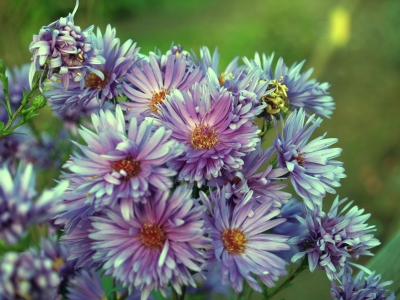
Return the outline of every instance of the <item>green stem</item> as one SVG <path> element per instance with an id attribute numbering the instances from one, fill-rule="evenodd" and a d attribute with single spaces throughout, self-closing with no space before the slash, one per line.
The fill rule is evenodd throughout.
<path id="1" fill-rule="evenodd" d="M 175 291 L 176 290 L 172 288 L 172 295 L 174 300 L 184 300 L 186 291 L 186 286 L 182 286 L 182 291 L 181 295 L 177 295 L 179 294 Z"/>
<path id="2" fill-rule="evenodd" d="M 283 282 L 275 289 L 273 291 L 271 294 L 266 295 L 266 300 L 272 299 L 273 297 L 274 296 L 282 290 L 295 278 L 304 270 L 308 268 L 308 262 L 307 258 L 304 258 L 298 268 Z"/>

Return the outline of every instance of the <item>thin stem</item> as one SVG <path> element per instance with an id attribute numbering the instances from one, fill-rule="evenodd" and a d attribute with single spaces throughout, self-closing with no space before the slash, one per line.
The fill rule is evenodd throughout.
<path id="1" fill-rule="evenodd" d="M 172 295 L 174 300 L 184 300 L 186 291 L 186 286 L 182 286 L 182 292 L 180 296 L 179 294 L 175 291 L 176 290 L 172 288 Z"/>
<path id="2" fill-rule="evenodd" d="M 282 290 L 295 278 L 304 270 L 308 268 L 308 262 L 307 258 L 304 258 L 298 268 L 283 282 L 275 289 L 274 289 L 272 293 L 267 295 L 266 299 L 270 299 Z"/>
<path id="3" fill-rule="evenodd" d="M 129 294 L 127 289 L 124 293 L 125 294 L 123 294 L 117 299 L 119 300 L 123 300 L 127 298 Z"/>

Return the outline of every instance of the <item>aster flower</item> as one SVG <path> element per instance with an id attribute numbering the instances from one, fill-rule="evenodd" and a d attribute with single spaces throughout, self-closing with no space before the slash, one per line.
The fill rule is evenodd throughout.
<path id="1" fill-rule="evenodd" d="M 254 150 L 259 140 L 258 135 L 259 129 L 250 122 L 243 124 L 238 129 L 235 125 L 233 112 L 234 110 L 232 97 L 226 89 L 216 90 L 204 85 L 195 84 L 190 92 L 182 92 L 175 90 L 164 104 L 159 115 L 163 125 L 172 130 L 171 137 L 184 146 L 184 154 L 170 161 L 169 165 L 174 169 L 179 171 L 179 180 L 195 182 L 199 185 L 203 184 L 207 181 L 222 175 L 222 170 L 240 169 L 243 164 L 243 156 Z"/>
<path id="2" fill-rule="evenodd" d="M 272 65 L 274 54 L 268 57 L 262 53 L 262 60 L 257 52 L 253 61 L 244 57 L 244 61 L 249 68 L 256 66 L 261 67 L 264 71 L 264 79 L 269 81 L 268 89 L 275 90 L 267 96 L 260 100 L 267 103 L 266 114 L 271 115 L 282 112 L 286 112 L 288 108 L 294 109 L 303 108 L 308 112 L 314 113 L 329 118 L 335 108 L 335 104 L 332 98 L 327 91 L 330 86 L 327 82 L 323 83 L 319 83 L 314 79 L 308 80 L 314 69 L 310 69 L 304 73 L 299 73 L 305 62 L 305 60 L 298 64 L 296 63 L 289 67 L 286 66 L 282 58 L 279 58 L 274 71 Z"/>
<path id="3" fill-rule="evenodd" d="M 346 198 L 340 201 L 337 196 L 328 214 L 324 213 L 320 208 L 313 210 L 306 208 L 306 219 L 298 217 L 298 220 L 310 231 L 307 235 L 299 237 L 292 241 L 303 246 L 305 250 L 293 256 L 292 261 L 293 262 L 306 255 L 308 256 L 309 266 L 311 273 L 317 267 L 326 271 L 329 280 L 338 280 L 346 270 L 348 261 L 352 258 L 357 259 L 362 255 L 372 256 L 373 254 L 368 250 L 380 244 L 380 242 L 370 233 L 376 230 L 374 226 L 369 226 L 364 223 L 370 216 L 370 214 L 361 215 L 365 209 L 358 209 L 357 205 L 349 209 L 352 202 L 351 200 L 339 213 L 338 211 L 339 206 L 348 200 Z M 344 214 L 347 209 L 349 210 Z"/>
<path id="4" fill-rule="evenodd" d="M 124 286 L 128 286 L 131 293 L 134 288 L 142 291 L 142 299 L 147 299 L 152 289 L 159 290 L 165 295 L 168 283 L 181 295 L 181 286 L 186 285 L 196 286 L 195 282 L 192 277 L 191 272 L 201 272 L 200 264 L 204 262 L 204 254 L 203 250 L 210 241 L 204 237 L 204 222 L 202 218 L 202 208 L 198 206 L 194 207 L 194 201 L 191 197 L 191 190 L 185 184 L 176 188 L 167 201 L 168 192 L 156 193 L 153 198 L 144 204 L 135 204 L 134 217 L 127 220 L 123 218 L 120 212 L 104 209 L 104 216 L 95 216 L 91 217 L 93 229 L 89 237 L 95 241 L 92 247 L 97 252 L 92 258 L 96 261 L 101 261 L 106 275 L 110 275 Z"/>
<path id="5" fill-rule="evenodd" d="M 376 275 L 375 277 L 375 272 L 373 272 L 362 281 L 364 274 L 365 273 L 361 271 L 354 280 L 351 273 L 344 273 L 342 277 L 342 284 L 338 286 L 335 282 L 332 282 L 331 299 L 344 300 L 362 300 L 366 299 L 375 300 L 394 300 L 395 298 L 394 293 L 386 289 L 385 287 L 393 283 L 392 281 L 388 281 L 380 283 L 379 282 L 381 279 L 381 275 Z"/>
<path id="6" fill-rule="evenodd" d="M 0 265 L 0 299 L 30 299 L 35 300 L 52 299 L 56 299 L 58 287 L 60 283 L 60 279 L 56 271 L 52 267 L 52 261 L 49 259 L 43 258 L 33 252 L 15 253 L 17 252 L 7 252 L 2 258 Z"/>
<path id="7" fill-rule="evenodd" d="M 52 190 L 45 190 L 39 197 L 35 197 L 36 193 L 34 186 L 35 182 L 35 177 L 32 165 L 28 164 L 23 171 L 21 164 L 13 177 L 7 167 L 3 165 L 0 169 L 0 238 L 9 244 L 15 244 L 25 234 L 28 227 L 32 225 L 42 222 L 57 212 L 52 206 L 59 200 L 68 183 L 67 181 L 59 185 Z M 34 196 L 37 200 L 33 201 Z"/>
<path id="8" fill-rule="evenodd" d="M 272 202 L 274 207 L 281 207 L 284 202 L 285 204 L 292 195 L 281 190 L 288 185 L 277 182 L 282 180 L 287 173 L 287 170 L 283 168 L 274 168 L 270 163 L 263 171 L 256 173 L 263 164 L 267 163 L 275 152 L 273 146 L 263 151 L 258 144 L 257 149 L 247 154 L 243 159 L 244 163 L 241 170 L 223 171 L 222 176 L 208 182 L 207 185 L 212 187 L 223 186 L 227 184 L 231 185 L 234 201 L 237 202 L 250 190 L 254 192 L 253 197 L 256 198 L 259 203 Z"/>
<path id="9" fill-rule="evenodd" d="M 14 66 L 12 70 L 6 69 L 6 75 L 8 78 L 8 92 L 12 111 L 15 111 L 21 103 L 23 99 L 23 95 L 24 89 L 28 93 L 30 90 L 29 79 L 28 74 L 29 76 L 29 72 L 30 64 L 25 64 L 20 67 Z M 4 106 L 0 104 L 0 121 L 7 124 L 8 118 L 7 111 Z M 6 101 L 4 93 L 4 88 L 2 83 L 0 80 L 0 100 Z"/>
<path id="10" fill-rule="evenodd" d="M 123 92 L 131 102 L 122 102 L 121 106 L 127 112 L 126 117 L 128 120 L 133 117 L 139 118 L 158 114 L 160 109 L 158 105 L 163 103 L 167 95 L 171 94 L 175 90 L 186 90 L 195 82 L 201 82 L 204 76 L 199 68 L 192 70 L 187 68 L 186 57 L 182 55 L 177 56 L 172 54 L 168 55 L 165 65 L 163 65 L 163 59 L 158 62 L 156 54 L 150 53 L 148 60 L 143 59 L 140 64 L 134 66 L 126 76 L 126 82 L 123 82 Z"/>
<path id="11" fill-rule="evenodd" d="M 101 283 L 100 278 L 97 272 L 93 271 L 89 271 L 82 268 L 77 275 L 68 282 L 67 291 L 68 291 L 67 295 L 67 299 L 72 300 L 78 300 L 87 299 L 96 300 L 100 300 L 107 299 Z"/>
<path id="12" fill-rule="evenodd" d="M 322 122 L 321 118 L 314 119 L 314 115 L 309 118 L 305 124 L 305 113 L 303 109 L 293 112 L 288 118 L 283 128 L 282 136 L 280 133 L 274 141 L 274 145 L 278 153 L 278 161 L 280 166 L 288 169 L 293 186 L 298 195 L 302 197 L 308 207 L 311 208 L 315 205 L 321 205 L 322 199 L 327 193 L 336 193 L 334 187 L 340 186 L 339 180 L 347 176 L 344 173 L 343 162 L 331 160 L 340 155 L 342 149 L 338 148 L 327 148 L 338 141 L 336 138 L 330 138 L 324 139 L 325 135 L 319 137 L 309 142 L 308 141 L 312 133 Z"/>
<path id="13" fill-rule="evenodd" d="M 162 127 L 154 128 L 152 121 L 144 120 L 139 124 L 136 119 L 132 117 L 127 130 L 122 109 L 118 105 L 114 114 L 108 110 L 92 115 L 92 120 L 96 134 L 83 127 L 80 133 L 83 139 L 87 142 L 88 146 L 79 145 L 83 154 L 76 154 L 64 165 L 73 173 L 65 174 L 66 178 L 80 178 L 85 182 L 77 188 L 77 193 L 87 196 L 87 204 L 95 205 L 97 211 L 106 205 L 113 206 L 120 202 L 125 219 L 133 216 L 132 207 L 133 201 L 146 201 L 146 197 L 150 195 L 151 190 L 168 190 L 173 186 L 169 176 L 174 176 L 176 172 L 163 166 L 166 162 L 181 153 L 182 149 L 175 140 L 168 140 L 172 132 Z"/>
<path id="14" fill-rule="evenodd" d="M 104 64 L 105 60 L 100 54 L 99 50 L 95 48 L 92 42 L 92 37 L 93 25 L 82 31 L 80 27 L 74 24 L 74 17 L 80 1 L 77 0 L 73 13 L 52 23 L 47 26 L 43 26 L 39 32 L 39 35 L 34 35 L 31 43 L 29 49 L 33 55 L 29 76 L 29 81 L 31 84 L 36 70 L 48 70 L 48 78 L 51 78 L 53 74 L 58 68 L 62 78 L 61 80 L 65 89 L 68 89 L 69 81 L 71 78 L 76 82 L 81 81 L 88 71 L 93 72 L 103 80 L 105 79 L 105 75 L 92 65 Z"/>
<path id="15" fill-rule="evenodd" d="M 120 39 L 116 37 L 116 29 L 108 25 L 103 37 L 100 29 L 97 29 L 97 36 L 93 36 L 93 45 L 96 49 L 100 49 L 105 59 L 105 61 L 96 65 L 96 70 L 91 70 L 83 76 L 81 82 L 75 82 L 70 84 L 68 90 L 65 90 L 63 85 L 60 80 L 56 81 L 45 81 L 44 86 L 45 90 L 44 94 L 49 101 L 49 105 L 56 111 L 64 115 L 68 109 L 81 108 L 86 106 L 95 99 L 102 106 L 106 100 L 110 101 L 116 97 L 121 95 L 119 86 L 124 79 L 125 74 L 133 65 L 136 61 L 139 48 L 135 48 L 136 45 L 130 39 L 120 46 Z M 104 76 L 98 76 L 100 71 Z"/>
<path id="16" fill-rule="evenodd" d="M 205 193 L 200 192 L 200 199 L 206 206 L 210 214 L 205 214 L 206 228 L 212 241 L 212 247 L 207 251 L 209 257 L 207 265 L 217 260 L 221 262 L 222 284 L 229 280 L 236 293 L 241 292 L 243 288 L 243 279 L 245 279 L 254 290 L 261 292 L 262 290 L 257 280 L 253 275 L 257 276 L 263 283 L 270 287 L 274 286 L 274 281 L 278 280 L 278 277 L 287 274 L 285 267 L 286 262 L 271 252 L 288 250 L 287 237 L 282 235 L 270 234 L 264 232 L 284 222 L 283 218 L 270 219 L 278 216 L 280 211 L 271 207 L 271 202 L 262 204 L 256 207 L 252 191 L 247 192 L 237 205 L 233 205 L 226 197 L 226 192 L 224 187 L 222 190 L 218 189 L 208 198 Z"/>

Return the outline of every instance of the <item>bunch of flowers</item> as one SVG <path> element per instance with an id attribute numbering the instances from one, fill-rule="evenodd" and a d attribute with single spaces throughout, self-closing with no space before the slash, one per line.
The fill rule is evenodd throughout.
<path id="1" fill-rule="evenodd" d="M 365 223 L 370 216 L 349 201 L 339 213 L 339 206 L 346 202 L 337 197 L 328 213 L 322 209 L 327 192 L 334 195 L 345 175 L 342 161 L 336 160 L 342 150 L 331 147 L 338 139 L 322 136 L 312 137 L 315 129 L 321 125 L 323 117 L 330 117 L 335 106 L 327 90 L 330 84 L 308 79 L 312 71 L 300 72 L 304 62 L 287 67 L 281 57 L 273 68 L 273 56 L 256 54 L 254 59 L 244 58 L 241 65 L 237 57 L 220 73 L 218 52 L 211 53 L 207 47 L 201 48 L 199 56 L 185 52 L 181 46 L 173 46 L 165 53 L 139 53 L 139 48 L 130 40 L 121 45 L 115 30 L 109 24 L 103 36 L 99 28 L 94 35 L 92 26 L 83 31 L 73 22 L 77 7 L 73 13 L 42 28 L 29 47 L 33 55 L 30 72 L 8 82 L 4 67 L 0 71 L 4 94 L 0 94 L 0 140 L 0 239 L 0 299 L 147 299 L 174 296 L 177 300 L 198 293 L 238 293 L 251 288 L 269 299 L 305 268 L 324 270 L 332 284 L 331 299 L 394 299 L 394 294 L 384 289 L 390 282 L 378 283 L 380 278 L 372 273 L 362 284 L 360 275 L 353 281 L 351 277 L 353 268 L 367 269 L 353 262 L 363 255 L 373 255 L 369 250 L 380 243 L 372 233 L 376 228 Z M 16 149 L 29 144 L 31 154 L 37 146 L 30 141 L 33 123 L 28 121 L 26 135 L 14 142 L 14 131 L 31 118 L 47 103 L 63 124 L 57 134 L 73 141 L 53 145 L 52 153 L 65 153 L 54 157 L 63 168 L 55 167 L 57 186 L 36 197 L 33 167 L 42 167 L 21 151 L 18 156 L 6 146 L 15 145 Z M 290 261 L 301 261 L 296 271 L 280 284 L 280 279 L 287 274 Z M 290 181 L 301 201 L 297 202 L 285 189 Z M 263 144 L 264 135 L 277 133 L 272 145 Z M 21 87 L 30 92 L 21 94 Z M 84 121 L 89 114 L 92 122 Z M 44 93 L 35 97 L 39 89 Z M 39 147 L 49 148 L 42 142 Z"/>

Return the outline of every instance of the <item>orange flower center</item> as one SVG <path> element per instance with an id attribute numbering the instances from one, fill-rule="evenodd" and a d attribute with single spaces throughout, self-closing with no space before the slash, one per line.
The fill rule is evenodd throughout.
<path id="1" fill-rule="evenodd" d="M 230 179 L 230 183 L 233 184 L 237 184 L 241 183 L 241 179 L 237 176 L 235 176 L 231 181 Z"/>
<path id="2" fill-rule="evenodd" d="M 210 150 L 216 144 L 219 142 L 217 135 L 214 128 L 207 125 L 196 125 L 195 129 L 193 131 L 191 138 L 191 143 L 193 148 L 197 150 L 198 149 L 203 149 Z"/>
<path id="3" fill-rule="evenodd" d="M 239 254 L 243 253 L 247 241 L 242 230 L 241 230 L 237 228 L 233 229 L 225 229 L 223 233 L 222 234 L 222 239 L 224 246 L 225 249 L 231 254 Z"/>
<path id="4" fill-rule="evenodd" d="M 165 98 L 165 97 L 170 93 L 163 88 L 162 88 L 160 92 L 154 92 L 151 100 L 150 101 L 150 111 L 155 114 L 158 114 L 159 110 L 160 109 L 156 106 L 159 104 L 162 104 Z"/>
<path id="5" fill-rule="evenodd" d="M 126 174 L 124 177 L 125 180 L 129 180 L 133 177 L 137 176 L 140 172 L 141 171 L 140 166 L 140 162 L 137 161 L 130 156 L 128 156 L 128 157 L 122 160 L 114 162 L 112 165 L 112 169 L 113 169 L 119 173 L 122 169 Z"/>
<path id="6" fill-rule="evenodd" d="M 296 160 L 298 163 L 298 165 L 303 166 L 307 165 L 306 164 L 306 162 L 304 160 L 304 153 L 299 153 L 298 156 L 294 157 L 293 155 L 291 159 L 292 160 Z"/>
<path id="7" fill-rule="evenodd" d="M 166 235 L 163 229 L 158 225 L 145 222 L 141 230 L 140 231 L 140 239 L 143 245 L 144 245 L 149 248 L 156 249 L 163 248 L 164 245 L 166 240 Z"/>
<path id="8" fill-rule="evenodd" d="M 85 87 L 95 89 L 101 89 L 105 87 L 109 80 L 109 75 L 107 72 L 103 71 L 102 72 L 104 76 L 104 80 L 102 80 L 99 76 L 92 72 L 85 76 Z"/>

